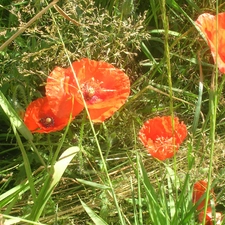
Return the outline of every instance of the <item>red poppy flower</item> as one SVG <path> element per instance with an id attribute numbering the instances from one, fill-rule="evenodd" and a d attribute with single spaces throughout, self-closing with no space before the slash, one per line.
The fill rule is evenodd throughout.
<path id="1" fill-rule="evenodd" d="M 208 184 L 206 181 L 202 180 L 199 181 L 194 184 L 193 191 L 193 197 L 192 199 L 194 204 L 196 204 L 205 193 L 207 188 Z M 197 210 L 202 210 L 204 208 L 205 204 L 205 200 L 203 199 L 199 205 L 198 204 Z M 215 198 L 213 190 L 211 190 L 210 194 Z M 210 204 L 210 200 L 209 199 L 208 204 Z"/>
<path id="2" fill-rule="evenodd" d="M 196 21 L 196 24 L 201 30 L 204 34 L 208 42 L 208 44 L 211 50 L 212 55 L 214 59 L 214 62 L 216 62 L 216 54 L 217 56 L 218 64 L 219 69 L 221 73 L 225 73 L 225 13 L 219 13 L 218 16 L 218 29 L 216 29 L 216 16 L 212 15 L 208 13 L 203 13 L 205 14 L 200 15 Z M 216 53 L 218 51 L 218 55 Z M 218 44 L 217 42 L 218 39 Z"/>
<path id="3" fill-rule="evenodd" d="M 71 117 L 60 117 L 54 114 L 51 109 L 48 103 L 48 99 L 46 97 L 42 98 L 39 98 L 29 104 L 26 110 L 24 118 L 24 122 L 30 131 L 34 133 L 34 132 L 41 133 L 47 133 L 62 130 L 69 122 L 69 118 Z"/>
<path id="4" fill-rule="evenodd" d="M 145 122 L 143 126 L 139 132 L 139 138 L 143 144 L 147 149 L 152 156 L 160 160 L 165 160 L 165 159 L 173 157 L 173 156 L 178 149 L 180 144 L 181 144 L 186 137 L 187 135 L 187 130 L 186 125 L 182 122 L 180 123 L 178 118 L 176 117 L 175 116 L 172 124 L 172 117 L 170 116 L 165 116 L 163 117 L 156 117 Z"/>
<path id="5" fill-rule="evenodd" d="M 211 207 L 207 208 L 206 217 L 206 221 L 205 225 L 214 225 L 214 224 L 218 225 L 222 224 L 222 214 L 220 212 L 216 212 L 215 215 L 215 217 L 213 217 L 213 213 L 211 208 L 209 208 Z M 198 218 L 200 223 L 204 222 L 203 221 L 204 215 L 204 210 L 202 210 L 199 214 Z"/>
<path id="6" fill-rule="evenodd" d="M 75 78 L 76 77 L 79 84 L 91 118 L 92 122 L 102 122 L 106 119 L 112 116 L 115 111 L 116 111 L 124 104 L 128 97 L 130 92 L 130 82 L 128 76 L 119 69 L 116 68 L 112 65 L 106 62 L 90 60 L 85 58 L 78 61 L 76 61 L 72 64 L 72 68 L 70 67 L 66 69 L 56 68 L 60 73 L 53 71 L 50 75 L 47 81 L 46 90 L 46 94 L 52 107 L 54 108 L 53 102 L 57 97 L 57 101 L 61 101 L 65 96 L 65 92 L 66 95 L 74 97 L 75 101 L 83 106 L 84 103 Z M 75 74 L 72 73 L 74 69 Z M 57 93 L 57 96 L 54 95 Z"/>

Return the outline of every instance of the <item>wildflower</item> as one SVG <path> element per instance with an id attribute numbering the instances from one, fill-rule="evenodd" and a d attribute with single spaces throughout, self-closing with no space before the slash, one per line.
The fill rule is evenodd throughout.
<path id="1" fill-rule="evenodd" d="M 209 46 L 215 63 L 216 63 L 216 58 L 217 56 L 217 61 L 218 67 L 221 73 L 225 73 L 225 13 L 219 13 L 218 16 L 218 30 L 217 27 L 217 23 L 216 25 L 217 17 L 208 13 L 203 13 L 205 14 L 200 15 L 196 21 L 196 25 L 198 26 L 205 36 L 207 40 Z"/>
<path id="2" fill-rule="evenodd" d="M 207 182 L 203 180 L 200 180 L 194 184 L 193 191 L 193 195 L 192 200 L 195 205 L 202 197 L 206 192 L 206 191 L 208 184 Z M 214 225 L 212 224 L 220 225 L 221 223 L 222 217 L 221 213 L 217 212 L 215 214 L 215 218 L 212 212 L 212 210 L 210 206 L 210 199 L 208 202 L 208 205 L 206 213 L 206 221 L 205 225 Z M 204 214 L 205 199 L 203 199 L 197 207 L 197 209 L 199 212 L 198 218 L 201 223 L 203 222 Z M 215 202 L 215 195 L 213 190 L 214 189 L 210 190 L 210 194 L 214 199 Z M 214 223 L 214 220 L 216 220 L 216 223 Z"/>
<path id="3" fill-rule="evenodd" d="M 208 184 L 207 182 L 203 180 L 200 180 L 194 184 L 193 191 L 193 197 L 192 199 L 194 204 L 196 204 L 200 199 L 206 192 L 206 191 Z M 205 204 L 205 199 L 203 199 L 200 203 L 197 208 L 197 210 L 202 210 L 204 208 Z M 211 190 L 210 194 L 214 196 L 214 192 L 215 191 Z M 210 204 L 210 201 L 208 201 L 208 204 Z"/>
<path id="4" fill-rule="evenodd" d="M 174 155 L 178 150 L 180 145 L 186 137 L 187 135 L 187 130 L 186 125 L 182 122 L 180 123 L 178 118 L 174 116 L 173 123 L 172 122 L 172 117 L 170 116 L 164 116 L 162 117 L 156 117 L 152 119 L 150 119 L 146 122 L 144 124 L 139 132 L 139 138 L 143 144 L 147 149 L 152 156 L 160 160 L 165 160 L 165 159 L 173 157 Z"/>
<path id="5" fill-rule="evenodd" d="M 48 99 L 45 97 L 41 98 L 39 98 L 29 104 L 26 110 L 24 118 L 24 122 L 30 131 L 34 133 L 34 132 L 41 133 L 47 133 L 61 130 L 69 123 L 70 119 L 69 118 L 71 117 L 58 117 L 60 116 L 54 114 L 51 109 L 48 103 Z"/>
<path id="6" fill-rule="evenodd" d="M 54 69 L 47 80 L 46 90 L 46 94 L 52 107 L 54 108 L 53 104 L 54 100 L 61 101 L 67 94 L 68 99 L 72 99 L 84 107 L 84 102 L 85 100 L 92 122 L 102 122 L 113 115 L 120 107 L 124 104 L 128 97 L 130 92 L 130 82 L 128 76 L 119 69 L 108 63 L 101 61 L 96 61 L 85 58 L 78 61 L 73 62 L 71 67 L 65 69 L 59 68 L 55 68 L 59 71 L 62 71 L 62 73 L 55 72 Z M 76 80 L 76 78 L 79 84 L 79 88 Z M 75 73 L 74 75 L 73 70 Z"/>
<path id="7" fill-rule="evenodd" d="M 222 214 L 219 212 L 215 212 L 215 218 L 213 215 L 212 209 L 209 207 L 208 206 L 206 213 L 206 221 L 205 225 L 218 225 L 222 224 Z M 200 223 L 204 222 L 203 221 L 204 215 L 204 210 L 203 210 L 199 213 L 198 218 Z"/>

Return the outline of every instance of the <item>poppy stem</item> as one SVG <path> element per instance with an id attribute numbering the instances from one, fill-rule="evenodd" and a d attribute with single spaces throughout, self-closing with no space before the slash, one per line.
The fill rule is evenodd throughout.
<path id="1" fill-rule="evenodd" d="M 74 78 L 78 87 L 78 89 L 81 94 L 84 106 L 85 109 L 90 123 L 91 129 L 93 133 L 95 142 L 96 142 L 97 148 L 99 151 L 100 157 L 102 161 L 103 169 L 106 175 L 108 183 L 110 187 L 110 190 L 114 200 L 114 202 L 118 211 L 118 213 L 120 220 L 121 224 L 124 225 L 126 224 L 121 210 L 118 202 L 117 197 L 113 188 L 113 185 L 111 180 L 109 174 L 106 163 L 105 159 L 102 152 L 94 126 L 87 108 L 87 105 L 84 98 L 79 82 L 76 76 L 76 74 L 72 66 L 72 65 L 68 52 L 66 48 L 61 34 L 59 30 L 59 28 L 53 15 L 51 9 L 50 11 L 51 15 L 54 22 L 58 31 L 59 36 L 64 50 L 65 54 L 66 55 L 72 70 L 73 74 L 74 74 Z M 64 135 L 62 139 L 64 140 L 65 136 Z M 57 152 L 58 154 L 59 149 L 58 147 Z M 66 129 L 68 130 L 68 125 Z M 67 131 L 64 132 L 67 133 Z"/>
<path id="2" fill-rule="evenodd" d="M 80 171 L 84 171 L 84 166 L 83 153 L 83 149 L 82 145 L 84 134 L 84 127 L 86 119 L 87 116 L 86 111 L 84 111 L 82 120 L 80 130 L 79 141 L 78 146 L 80 150 L 78 154 L 79 160 L 79 165 Z"/>
<path id="3" fill-rule="evenodd" d="M 216 69 L 215 73 L 213 73 L 211 81 L 209 101 L 210 124 L 210 158 L 208 176 L 208 184 L 206 192 L 206 198 L 205 203 L 203 220 L 203 224 L 205 224 L 206 220 L 207 206 L 209 200 L 211 185 L 212 177 L 213 163 L 213 159 L 215 147 L 216 130 L 217 122 L 216 120 L 217 118 L 218 97 L 218 1 L 216 1 L 217 3 L 216 26 L 216 61 Z"/>
<path id="4" fill-rule="evenodd" d="M 165 39 L 164 42 L 164 49 L 165 47 L 164 55 L 166 63 L 167 73 L 168 82 L 169 90 L 169 95 L 170 99 L 169 103 L 171 116 L 172 130 L 172 137 L 176 136 L 175 135 L 175 127 L 174 118 L 173 97 L 174 99 L 173 92 L 173 87 L 172 80 L 171 67 L 170 56 L 169 37 L 169 22 L 167 14 L 166 5 L 166 0 L 162 0 L 162 9 L 163 27 L 165 31 L 164 34 Z M 174 171 L 176 175 L 177 173 L 177 169 L 176 154 L 175 154 L 173 160 Z M 175 147 L 173 147 L 174 154 L 176 151 Z M 178 193 L 176 188 L 176 196 L 178 196 Z M 177 176 L 175 176 L 175 184 L 176 182 Z M 173 146 L 176 146 L 174 144 L 173 142 Z M 173 141 L 174 143 L 174 140 Z"/>
<path id="5" fill-rule="evenodd" d="M 44 166 L 46 170 L 47 166 L 43 159 L 39 153 L 39 152 L 36 147 L 34 143 L 31 141 L 29 142 L 34 152 L 35 152 L 43 166 Z"/>
<path id="6" fill-rule="evenodd" d="M 173 118 L 173 94 L 172 85 L 171 68 L 170 55 L 170 51 L 168 42 L 169 38 L 169 25 L 168 18 L 166 14 L 166 9 L 165 4 L 166 6 L 165 0 L 163 0 L 162 3 L 162 8 L 163 26 L 165 31 L 164 34 L 165 39 L 164 42 L 164 49 L 165 47 L 164 55 L 166 62 L 167 73 L 169 89 L 170 103 L 170 112 Z"/>

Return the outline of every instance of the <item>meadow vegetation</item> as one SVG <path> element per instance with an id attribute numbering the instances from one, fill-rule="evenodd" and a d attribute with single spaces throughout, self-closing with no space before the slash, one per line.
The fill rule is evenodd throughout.
<path id="1" fill-rule="evenodd" d="M 221 75 L 215 66 L 209 47 L 194 22 L 201 13 L 208 12 L 214 15 L 225 10 L 224 1 L 190 0 L 186 1 L 126 0 L 60 0 L 56 3 L 60 8 L 52 6 L 48 9 L 5 47 L 1 47 L 9 38 L 24 26 L 51 2 L 50 0 L 12 1 L 2 0 L 0 6 L 0 126 L 0 224 L 97 224 L 174 225 L 199 224 L 196 208 L 192 201 L 193 184 L 199 180 L 206 180 L 210 184 L 205 197 L 210 199 L 210 187 L 214 189 L 216 200 L 211 199 L 213 212 L 220 211 L 224 216 L 225 208 L 225 199 L 224 194 L 225 122 L 224 75 Z M 125 104 L 110 118 L 102 123 L 93 124 L 87 117 L 85 110 L 81 113 L 62 131 L 44 134 L 35 133 L 31 135 L 20 120 L 30 102 L 45 95 L 45 88 L 47 77 L 56 66 L 67 67 L 72 62 L 84 58 L 88 58 L 98 61 L 105 61 L 124 71 L 129 77 L 131 84 L 131 93 Z M 187 125 L 188 134 L 175 156 L 164 161 L 157 160 L 149 154 L 138 138 L 138 132 L 145 121 L 156 116 L 172 116 L 177 117 Z"/>

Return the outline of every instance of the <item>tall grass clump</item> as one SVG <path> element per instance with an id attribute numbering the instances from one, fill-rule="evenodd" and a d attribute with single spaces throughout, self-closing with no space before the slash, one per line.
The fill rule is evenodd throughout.
<path id="1" fill-rule="evenodd" d="M 214 62 L 204 35 L 197 26 L 195 22 L 198 16 L 206 11 L 215 15 L 223 11 L 224 5 L 220 0 L 215 3 L 204 1 L 140 1 L 126 0 L 120 1 L 82 0 L 54 1 L 2 2 L 0 6 L 0 66 L 1 75 L 0 80 L 0 161 L 1 165 L 0 178 L 0 224 L 132 224 L 139 225 L 151 224 L 155 225 L 168 224 L 207 224 L 209 201 L 212 217 L 216 219 L 217 211 L 224 215 L 224 133 L 224 105 L 223 92 L 224 78 L 218 69 L 218 61 Z M 62 130 L 50 133 L 32 133 L 22 121 L 27 107 L 31 102 L 46 95 L 45 89 L 49 75 L 56 67 L 67 68 L 74 62 L 83 58 L 107 62 L 120 69 L 128 76 L 131 83 L 130 95 L 125 104 L 108 119 L 101 123 L 92 123 L 83 93 L 84 110 Z M 143 147 L 139 129 L 148 121 L 161 118 L 164 129 L 160 150 L 172 149 L 173 156 L 163 160 L 151 153 L 152 141 L 155 147 L 161 136 L 157 136 L 156 141 L 152 136 Z M 182 126 L 187 128 L 186 140 L 176 142 L 174 135 L 179 139 L 176 129 L 178 124 L 174 118 L 179 118 Z M 196 203 L 193 199 L 196 182 L 203 180 L 208 184 Z M 213 220 L 210 224 L 224 224 L 223 218 Z M 199 210 L 202 200 L 205 204 L 203 209 Z M 170 117 L 171 125 L 165 124 Z M 89 98 L 92 93 L 90 89 L 87 92 Z M 157 131 L 157 126 L 148 133 Z M 78 84 L 80 93 L 83 87 Z M 73 77 L 79 76 L 73 71 Z M 170 145 L 163 141 L 172 141 Z"/>

